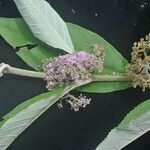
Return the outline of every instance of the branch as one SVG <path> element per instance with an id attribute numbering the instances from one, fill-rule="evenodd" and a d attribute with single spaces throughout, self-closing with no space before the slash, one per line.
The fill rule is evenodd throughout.
<path id="1" fill-rule="evenodd" d="M 0 74 L 2 77 L 4 73 L 13 74 L 23 76 L 31 77 L 40 78 L 44 78 L 45 77 L 45 73 L 42 72 L 32 71 L 21 69 L 17 69 L 19 68 L 12 67 L 7 64 L 3 63 L 1 63 L 0 66 Z"/>
<path id="2" fill-rule="evenodd" d="M 19 68 L 12 67 L 7 64 L 3 63 L 1 63 L 0 66 L 0 74 L 2 77 L 3 73 L 6 73 L 18 75 L 30 77 L 41 78 L 45 78 L 46 74 L 43 72 L 32 71 L 21 69 L 17 69 Z M 105 82 L 110 81 L 130 81 L 130 79 L 125 75 L 92 75 L 92 81 L 107 81 Z"/>

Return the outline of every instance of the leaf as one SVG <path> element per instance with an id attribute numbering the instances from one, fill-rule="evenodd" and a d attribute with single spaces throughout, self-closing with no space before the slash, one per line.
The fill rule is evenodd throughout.
<path id="1" fill-rule="evenodd" d="M 54 89 L 50 92 L 45 93 L 31 99 L 19 105 L 13 110 L 5 116 L 4 115 L 3 121 L 0 122 L 0 150 L 5 150 L 15 139 L 16 138 L 34 121 L 42 114 L 52 105 L 65 95 L 75 88 L 87 83 L 91 82 L 91 80 L 87 80 L 85 81 L 80 81 L 76 83 L 71 85 L 58 87 Z"/>
<path id="2" fill-rule="evenodd" d="M 46 58 L 45 54 L 44 56 L 43 54 L 43 59 L 41 59 L 41 55 L 39 54 L 38 56 L 38 52 L 39 53 L 42 51 L 38 51 L 37 47 L 32 49 L 30 52 L 30 49 L 29 51 L 27 47 L 23 47 L 22 49 L 21 47 L 21 50 L 17 52 L 17 55 L 23 59 L 29 66 L 31 66 L 36 70 L 42 70 L 41 65 L 42 60 L 45 60 Z"/>
<path id="3" fill-rule="evenodd" d="M 108 135 L 96 149 L 97 150 L 119 150 L 123 148 L 144 134 L 150 130 L 150 99 L 142 103 L 135 108 L 129 113 L 127 115 L 121 123 L 116 128 L 112 129 Z"/>
<path id="4" fill-rule="evenodd" d="M 42 61 L 42 60 L 46 60 L 45 59 L 53 56 L 57 56 L 63 53 L 55 49 L 55 50 L 50 47 L 47 46 L 43 43 L 34 37 L 32 33 L 22 18 L 6 18 L 0 17 L 0 34 L 9 44 L 13 46 L 14 49 L 19 46 L 22 46 L 30 44 L 31 45 L 39 45 L 34 48 L 29 50 L 28 51 L 27 47 L 24 48 L 17 53 L 27 64 L 36 70 L 41 71 Z"/>
<path id="5" fill-rule="evenodd" d="M 114 72 L 117 74 L 124 73 L 125 71 L 125 67 L 127 63 L 127 61 L 113 46 L 104 39 L 97 34 L 92 32 L 77 25 L 71 23 L 67 23 L 67 24 L 70 34 L 72 40 L 75 48 L 78 51 L 82 51 L 80 50 L 91 52 L 89 53 L 93 53 L 92 45 L 94 44 L 98 44 L 102 46 L 104 48 L 105 58 L 104 67 L 104 72 L 103 70 L 102 74 L 113 74 Z M 130 82 L 94 82 L 87 85 L 83 86 L 79 88 L 79 91 L 94 93 L 103 93 L 110 92 L 114 91 L 121 90 L 128 88 L 131 86 Z"/>
<path id="6" fill-rule="evenodd" d="M 19 11 L 28 25 L 35 37 L 36 37 L 42 41 L 50 46 L 61 49 L 69 53 L 72 53 L 74 50 L 74 48 L 71 40 L 69 34 L 67 27 L 65 23 L 55 10 L 44 0 L 14 0 L 17 6 Z"/>
<path id="7" fill-rule="evenodd" d="M 150 99 L 148 100 L 147 100 L 140 104 L 136 107 L 130 112 L 127 114 L 127 115 L 119 125 L 120 128 L 123 128 L 127 126 L 131 121 L 136 119 L 145 114 L 145 113 L 150 111 Z"/>
<path id="8" fill-rule="evenodd" d="M 26 24 L 22 18 L 8 18 L 0 17 L 0 34 L 7 42 L 13 46 L 13 48 L 17 48 L 15 47 L 29 44 L 35 44 L 39 43 L 39 40 L 35 38 Z"/>
<path id="9" fill-rule="evenodd" d="M 91 93 L 104 93 L 111 92 L 115 91 L 122 90 L 129 88 L 131 84 L 129 83 L 131 82 L 121 82 L 117 81 L 119 82 L 93 82 L 86 85 L 82 86 L 78 88 L 78 91 L 81 91 Z"/>
<path id="10" fill-rule="evenodd" d="M 20 49 L 17 53 L 17 55 L 21 58 L 30 66 L 36 70 L 40 71 L 43 70 L 42 67 L 42 62 L 46 60 L 46 59 L 59 54 L 55 53 L 53 53 L 54 51 L 51 52 L 51 53 L 47 51 L 46 47 L 44 46 L 38 45 L 40 46 L 36 46 L 36 47 L 29 50 L 28 49 L 27 47 L 24 47 Z"/>
<path id="11" fill-rule="evenodd" d="M 1 150 L 5 150 L 15 139 L 20 133 L 21 133 L 35 120 L 44 112 L 61 97 L 65 94 L 67 90 L 67 93 L 70 87 L 65 87 L 67 88 L 61 87 L 59 87 L 51 92 L 45 93 L 31 99 L 19 105 L 13 110 L 4 117 L 2 122 L 0 122 L 0 148 Z"/>

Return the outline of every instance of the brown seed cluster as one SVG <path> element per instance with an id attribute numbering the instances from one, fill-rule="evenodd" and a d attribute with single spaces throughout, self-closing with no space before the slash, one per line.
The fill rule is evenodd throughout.
<path id="1" fill-rule="evenodd" d="M 139 42 L 135 42 L 133 47 L 132 48 L 133 52 L 131 54 L 131 63 L 127 65 L 127 74 L 129 78 L 130 78 L 132 82 L 132 85 L 135 89 L 138 85 L 139 86 L 145 90 L 147 88 L 149 88 L 150 90 L 150 34 L 145 37 L 146 38 L 141 38 Z"/>

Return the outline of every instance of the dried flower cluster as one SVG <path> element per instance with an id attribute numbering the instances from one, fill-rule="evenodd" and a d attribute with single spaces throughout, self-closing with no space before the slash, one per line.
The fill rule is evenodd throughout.
<path id="1" fill-rule="evenodd" d="M 47 88 L 48 90 L 52 90 L 55 86 L 60 85 L 60 86 L 64 84 L 73 83 L 78 80 L 85 80 L 91 77 L 91 73 L 95 70 L 98 69 L 96 70 L 102 71 L 103 67 L 103 60 L 102 53 L 102 49 L 99 49 L 100 52 L 96 51 L 100 54 L 96 55 L 90 54 L 86 52 L 82 51 L 80 52 L 76 52 L 72 54 L 68 54 L 57 57 L 56 57 L 49 59 L 44 63 L 43 68 L 46 74 L 45 81 L 46 79 L 47 84 Z"/>
<path id="2" fill-rule="evenodd" d="M 135 42 L 133 47 L 133 51 L 131 55 L 132 56 L 131 63 L 127 65 L 127 74 L 129 78 L 130 78 L 132 82 L 132 85 L 135 89 L 138 85 L 139 86 L 145 90 L 146 88 L 150 88 L 150 34 L 145 37 L 146 38 L 141 38 L 139 42 Z"/>

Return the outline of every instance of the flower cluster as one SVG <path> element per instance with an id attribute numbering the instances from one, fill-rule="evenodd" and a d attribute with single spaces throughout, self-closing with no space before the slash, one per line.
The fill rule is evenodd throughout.
<path id="1" fill-rule="evenodd" d="M 78 80 L 85 80 L 90 78 L 93 71 L 97 69 L 98 70 L 102 71 L 103 67 L 103 57 L 99 57 L 95 55 L 87 53 L 87 52 L 82 51 L 80 52 L 76 52 L 72 54 L 68 54 L 57 57 L 56 57 L 49 59 L 44 63 L 43 68 L 46 74 L 45 81 L 46 79 L 47 84 L 47 88 L 48 90 L 52 90 L 55 86 L 60 85 L 60 86 L 64 84 L 73 83 L 77 81 Z M 101 56 L 100 54 L 99 56 Z"/>
<path id="2" fill-rule="evenodd" d="M 86 98 L 86 96 L 82 96 L 82 94 L 79 94 L 81 95 L 77 98 L 72 95 L 68 96 L 71 98 L 68 100 L 67 99 L 67 103 L 69 103 L 71 107 L 71 109 L 73 109 L 75 111 L 79 111 L 79 110 L 81 107 L 85 108 L 86 106 L 90 104 L 91 100 L 91 98 L 87 99 L 89 98 Z"/>
<path id="3" fill-rule="evenodd" d="M 80 108 L 84 108 L 88 105 L 90 104 L 91 100 L 91 98 L 87 98 L 85 95 L 84 97 L 81 93 L 80 96 L 78 98 L 68 93 L 67 95 L 63 97 L 57 105 L 59 108 L 63 108 L 63 101 L 65 98 L 66 103 L 70 105 L 72 110 L 76 111 L 76 112 L 80 110 Z"/>
<path id="4" fill-rule="evenodd" d="M 131 55 L 132 56 L 131 63 L 127 65 L 127 74 L 129 78 L 130 78 L 132 82 L 132 85 L 135 89 L 135 87 L 139 86 L 145 90 L 146 88 L 150 88 L 150 34 L 145 37 L 146 38 L 141 38 L 139 42 L 135 42 L 133 47 L 133 51 Z"/>

